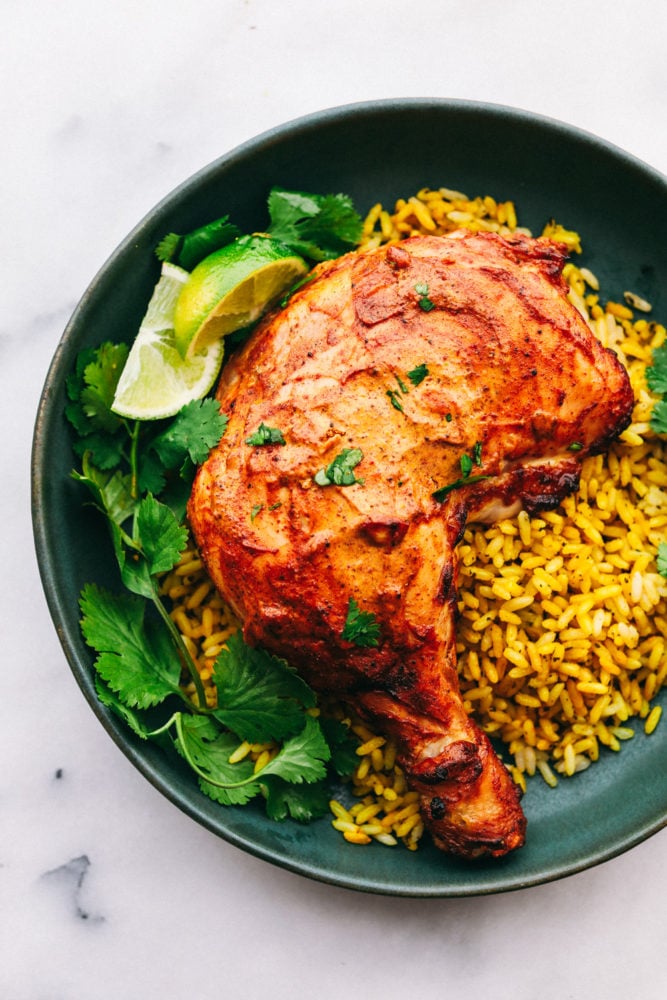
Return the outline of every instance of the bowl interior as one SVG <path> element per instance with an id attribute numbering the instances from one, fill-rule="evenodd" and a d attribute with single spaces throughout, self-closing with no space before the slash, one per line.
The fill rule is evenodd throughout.
<path id="1" fill-rule="evenodd" d="M 294 871 L 346 887 L 398 895 L 447 896 L 503 891 L 551 880 L 603 861 L 638 843 L 667 823 L 667 788 L 650 777 L 667 772 L 667 741 L 659 735 L 629 741 L 620 753 L 551 791 L 538 778 L 531 782 L 524 801 L 528 822 L 528 846 L 500 862 L 461 863 L 425 845 L 416 854 L 374 846 L 366 851 L 347 846 L 326 820 L 304 827 L 292 822 L 272 823 L 254 808 L 224 809 L 200 794 L 191 775 L 153 746 L 136 741 L 96 700 L 92 677 L 92 658 L 79 633 L 78 594 L 86 581 L 117 586 L 105 528 L 95 513 L 82 507 L 81 489 L 68 476 L 75 463 L 64 416 L 65 380 L 81 347 L 134 336 L 160 267 L 152 250 L 167 231 L 184 232 L 226 213 L 246 232 L 262 228 L 266 221 L 266 197 L 271 186 L 349 194 L 362 214 L 378 201 L 388 205 L 425 187 L 446 187 L 516 202 L 520 223 L 538 232 L 551 217 L 582 234 L 584 263 L 597 274 L 606 297 L 617 298 L 628 288 L 652 302 L 656 318 L 666 317 L 667 259 L 663 247 L 667 226 L 667 183 L 662 176 L 623 152 L 566 125 L 507 108 L 438 100 L 372 102 L 328 111 L 270 131 L 204 168 L 153 209 L 110 257 L 80 301 L 58 347 L 47 378 L 36 422 L 33 452 L 33 518 L 36 547 L 47 601 L 72 671 L 95 713 L 120 748 L 158 789 L 195 820 L 240 848 Z"/>

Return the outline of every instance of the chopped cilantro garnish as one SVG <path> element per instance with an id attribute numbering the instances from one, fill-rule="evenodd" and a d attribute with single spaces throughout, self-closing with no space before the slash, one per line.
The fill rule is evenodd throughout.
<path id="1" fill-rule="evenodd" d="M 569 445 L 567 450 L 574 452 L 578 452 L 583 448 L 583 444 L 578 441 L 574 441 Z"/>
<path id="2" fill-rule="evenodd" d="M 462 487 L 491 478 L 489 475 L 477 475 L 475 476 L 469 476 L 455 480 L 455 481 L 438 489 L 432 493 L 433 498 L 438 502 L 442 502 L 450 492 Z"/>
<path id="3" fill-rule="evenodd" d="M 451 422 L 453 420 L 453 416 L 451 412 L 449 412 L 445 414 L 445 419 L 447 422 Z"/>
<path id="4" fill-rule="evenodd" d="M 465 479 L 469 477 L 473 467 L 473 459 L 466 453 L 461 456 L 460 461 L 460 466 L 462 474 Z"/>
<path id="5" fill-rule="evenodd" d="M 397 410 L 402 413 L 404 412 L 404 408 L 397 390 L 390 389 L 392 390 L 387 390 L 386 394 L 389 398 L 392 406 Z"/>
<path id="6" fill-rule="evenodd" d="M 261 422 L 258 429 L 246 439 L 246 444 L 253 446 L 264 446 L 274 444 L 285 445 L 286 442 L 282 433 L 278 428 L 269 427 Z"/>
<path id="7" fill-rule="evenodd" d="M 428 366 L 424 363 L 422 363 L 406 373 L 409 379 L 416 388 L 429 374 Z"/>
<path id="8" fill-rule="evenodd" d="M 363 452 L 357 448 L 351 449 L 343 449 L 326 468 L 318 471 L 314 477 L 314 482 L 318 485 L 323 487 L 332 485 L 349 486 L 356 483 L 363 486 L 364 480 L 357 477 L 353 471 L 363 458 Z"/>
<path id="9" fill-rule="evenodd" d="M 264 503 L 259 503 L 252 506 L 250 517 L 252 523 L 258 515 L 264 508 Z"/>
<path id="10" fill-rule="evenodd" d="M 471 473 L 474 465 L 480 467 L 482 466 L 482 443 L 478 441 L 474 444 L 471 455 L 467 454 L 463 454 L 460 459 L 460 468 L 464 479 L 469 479 Z"/>
<path id="11" fill-rule="evenodd" d="M 395 378 L 399 387 L 400 391 L 404 394 L 408 394 L 409 390 L 405 383 L 402 380 L 398 374 L 395 374 Z"/>
<path id="12" fill-rule="evenodd" d="M 418 305 L 422 310 L 427 312 L 433 309 L 435 305 L 429 297 L 429 285 L 425 282 L 419 282 L 414 287 L 415 290 L 420 297 L 418 300 Z"/>
<path id="13" fill-rule="evenodd" d="M 350 598 L 348 605 L 346 620 L 341 636 L 345 640 L 350 642 L 359 647 L 377 647 L 380 635 L 380 627 L 373 613 L 362 611 L 354 599 Z"/>

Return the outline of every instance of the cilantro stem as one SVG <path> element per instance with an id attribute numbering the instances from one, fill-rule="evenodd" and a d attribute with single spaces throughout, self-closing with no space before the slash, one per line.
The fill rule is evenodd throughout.
<path id="1" fill-rule="evenodd" d="M 156 592 L 152 598 L 152 602 L 166 626 L 176 646 L 183 663 L 194 685 L 197 697 L 198 707 L 202 710 L 207 710 L 206 696 L 201 678 L 193 659 L 179 631 Z"/>
<path id="2" fill-rule="evenodd" d="M 140 430 L 140 422 L 136 419 L 130 427 L 126 424 L 131 443 L 130 454 L 131 482 L 131 496 L 136 499 L 139 495 L 138 480 L 138 450 Z"/>
<path id="3" fill-rule="evenodd" d="M 177 723 L 177 717 L 183 713 L 175 712 L 163 725 L 156 729 L 146 733 L 146 738 L 154 738 L 167 732 L 173 725 Z"/>

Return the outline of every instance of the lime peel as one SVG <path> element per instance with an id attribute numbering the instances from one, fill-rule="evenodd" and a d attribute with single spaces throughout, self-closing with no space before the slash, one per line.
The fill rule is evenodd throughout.
<path id="1" fill-rule="evenodd" d="M 281 242 L 261 234 L 242 237 L 211 254 L 198 264 L 183 287 L 177 300 L 174 315 L 175 343 L 183 358 L 189 358 L 229 334 L 253 324 L 309 271 L 307 263 L 290 248 Z"/>
<path id="2" fill-rule="evenodd" d="M 182 357 L 176 346 L 173 325 L 174 309 L 179 295 L 189 276 L 188 272 L 172 264 L 165 262 L 119 380 L 111 409 L 117 414 L 130 419 L 149 420 L 173 416 L 187 403 L 205 396 L 213 386 L 221 367 L 224 354 L 224 346 L 222 340 L 187 359 Z"/>

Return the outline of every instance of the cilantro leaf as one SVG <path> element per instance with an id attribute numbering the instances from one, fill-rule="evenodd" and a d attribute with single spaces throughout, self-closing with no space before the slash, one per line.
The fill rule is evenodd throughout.
<path id="1" fill-rule="evenodd" d="M 330 758 L 330 751 L 317 719 L 308 716 L 302 730 L 284 742 L 278 754 L 267 763 L 257 774 L 259 781 L 269 775 L 274 775 L 294 784 L 309 783 L 323 779 L 326 775 L 326 763 Z"/>
<path id="2" fill-rule="evenodd" d="M 112 470 L 118 468 L 122 463 L 124 456 L 127 437 L 123 428 L 121 433 L 112 434 L 101 432 L 94 432 L 81 437 L 73 443 L 73 451 L 82 458 L 88 452 L 96 466 L 102 470 Z"/>
<path id="3" fill-rule="evenodd" d="M 67 379 L 67 390 L 70 403 L 66 410 L 69 419 L 80 433 L 96 430 L 113 431 L 118 428 L 122 419 L 112 412 L 111 408 L 117 384 L 129 352 L 128 344 L 115 344 L 105 342 L 97 348 L 82 351 L 77 358 L 74 373 Z"/>
<path id="4" fill-rule="evenodd" d="M 362 611 L 354 599 L 350 598 L 344 627 L 341 633 L 341 637 L 359 647 L 377 647 L 379 642 L 380 628 L 374 613 Z"/>
<path id="5" fill-rule="evenodd" d="M 319 720 L 323 732 L 331 753 L 331 765 L 338 775 L 343 777 L 351 775 L 359 763 L 359 757 L 356 753 L 356 748 L 359 744 L 359 740 L 351 737 L 349 729 L 336 719 L 322 716 Z"/>
<path id="6" fill-rule="evenodd" d="M 667 578 L 667 542 L 660 542 L 657 555 L 657 568 L 659 573 L 663 576 Z"/>
<path id="7" fill-rule="evenodd" d="M 112 474 L 97 469 L 90 461 L 90 455 L 84 454 L 81 474 L 74 469 L 71 474 L 73 478 L 87 487 L 93 496 L 95 504 L 105 516 L 110 533 L 115 556 L 122 572 L 125 561 L 124 541 L 127 537 L 122 526 L 136 511 L 136 501 L 132 494 L 130 475 L 124 475 L 118 470 Z"/>
<path id="8" fill-rule="evenodd" d="M 175 651 L 162 640 L 161 633 L 145 621 L 145 601 L 128 594 L 114 595 L 93 584 L 87 584 L 81 592 L 80 599 L 82 633 L 87 643 L 98 653 L 94 668 L 123 703 L 131 708 L 147 708 L 158 704 L 171 694 L 180 693 L 179 685 L 181 666 Z"/>
<path id="9" fill-rule="evenodd" d="M 658 434 L 667 434 L 667 399 L 661 399 L 654 404 L 651 414 L 650 421 L 651 428 Z"/>
<path id="10" fill-rule="evenodd" d="M 364 480 L 357 477 L 353 471 L 363 458 L 363 452 L 357 448 L 352 449 L 343 449 L 326 468 L 318 471 L 314 477 L 315 483 L 321 487 L 332 485 L 347 486 L 357 483 L 363 486 Z"/>
<path id="11" fill-rule="evenodd" d="M 176 415 L 142 450 L 139 465 L 139 484 L 142 491 L 160 495 L 168 484 L 172 498 L 168 504 L 182 512 L 190 488 L 196 465 L 206 460 L 211 449 L 217 445 L 226 429 L 228 418 L 222 414 L 216 401 L 210 398 L 189 402 Z M 169 474 L 176 471 L 181 480 L 187 484 L 186 493 Z"/>
<path id="12" fill-rule="evenodd" d="M 151 576 L 169 571 L 178 561 L 187 544 L 188 538 L 187 528 L 179 523 L 169 507 L 157 500 L 151 494 L 142 500 L 137 509 L 135 530 L 140 542 L 142 553 L 147 562 L 148 571 Z"/>
<path id="13" fill-rule="evenodd" d="M 667 395 L 667 344 L 663 344 L 660 348 L 656 348 L 653 352 L 652 357 L 652 364 L 646 370 L 646 381 L 649 388 L 655 393 L 659 395 Z"/>
<path id="14" fill-rule="evenodd" d="M 154 495 L 161 495 L 167 485 L 167 471 L 164 464 L 157 453 L 148 448 L 142 451 L 138 465 L 138 487 L 141 493 L 150 493 Z"/>
<path id="15" fill-rule="evenodd" d="M 96 674 L 95 679 L 96 693 L 101 703 L 107 707 L 131 729 L 133 733 L 143 739 L 147 739 L 151 733 L 137 713 L 122 702 L 117 696 L 102 680 L 100 676 Z"/>
<path id="16" fill-rule="evenodd" d="M 286 443 L 282 432 L 277 428 L 269 427 L 263 423 L 260 423 L 258 429 L 246 439 L 246 444 L 253 446 L 263 446 L 273 444 L 285 445 Z"/>
<path id="17" fill-rule="evenodd" d="M 220 730 L 211 718 L 203 716 L 192 716 L 179 713 L 177 747 L 199 776 L 201 791 L 223 804 L 245 804 L 262 789 L 265 778 L 271 777 L 295 784 L 317 782 L 325 777 L 329 750 L 317 720 L 308 717 L 301 731 L 286 741 L 276 755 L 259 771 L 255 773 L 253 762 L 246 759 L 230 765 L 229 759 L 239 742 L 232 734 Z"/>
<path id="18" fill-rule="evenodd" d="M 284 738 L 298 731 L 303 723 L 303 708 L 315 706 L 315 696 L 309 687 L 281 660 L 262 649 L 248 646 L 238 632 L 230 636 L 215 663 L 213 676 L 218 694 L 218 708 L 213 711 L 215 718 L 242 738 L 254 742 Z"/>
<path id="19" fill-rule="evenodd" d="M 429 374 L 428 366 L 424 363 L 421 363 L 411 370 L 407 372 L 407 376 L 415 387 L 419 385 Z"/>
<path id="20" fill-rule="evenodd" d="M 274 238 L 280 240 L 302 255 L 317 261 L 335 258 L 348 251 L 359 243 L 363 224 L 349 197 L 342 194 L 319 195 L 287 190 L 275 186 L 270 192 L 268 200 L 270 223 L 267 231 Z"/>
<path id="21" fill-rule="evenodd" d="M 83 349 L 77 356 L 74 370 L 66 380 L 68 402 L 65 408 L 65 415 L 79 437 L 74 443 L 74 449 L 80 457 L 87 452 L 92 453 L 95 464 L 102 469 L 111 469 L 120 465 L 126 440 L 124 421 L 110 410 L 116 386 L 128 353 L 128 345 L 105 343 L 96 349 Z"/>
<path id="22" fill-rule="evenodd" d="M 260 783 L 253 779 L 254 766 L 253 761 L 247 758 L 236 763 L 230 763 L 229 758 L 238 746 L 239 740 L 234 734 L 221 730 L 211 718 L 200 715 L 196 716 L 179 714 L 177 748 L 198 775 L 200 788 L 207 796 L 224 805 L 244 805 L 260 792 Z"/>
<path id="23" fill-rule="evenodd" d="M 293 785 L 271 775 L 261 779 L 266 795 L 266 812 L 271 820 L 280 821 L 290 818 L 298 822 L 306 823 L 326 815 L 330 809 L 328 805 L 331 795 L 327 783 L 323 780 L 307 784 Z"/>
<path id="24" fill-rule="evenodd" d="M 469 477 L 473 467 L 473 459 L 466 453 L 461 456 L 460 461 L 460 465 L 462 474 L 465 479 Z"/>
<path id="25" fill-rule="evenodd" d="M 174 233 L 170 233 L 163 237 L 156 247 L 155 253 L 160 261 L 178 262 L 179 266 L 187 270 L 191 270 L 202 260 L 215 251 L 232 242 L 241 234 L 239 228 L 228 221 L 230 216 L 226 215 L 190 232 L 183 236 Z"/>
<path id="26" fill-rule="evenodd" d="M 217 445 L 225 431 L 228 421 L 227 416 L 220 412 L 219 406 L 213 398 L 191 401 L 181 409 L 167 428 L 160 433 L 151 443 L 150 448 L 156 452 L 166 469 L 173 470 L 180 468 L 187 457 L 195 464 L 205 461 L 211 449 Z"/>
<path id="27" fill-rule="evenodd" d="M 81 473 L 73 470 L 72 477 L 87 487 L 93 496 L 95 503 L 113 524 L 119 527 L 133 514 L 136 507 L 136 501 L 132 494 L 130 476 L 122 474 L 119 469 L 112 473 L 96 468 L 88 454 L 84 454 Z"/>

